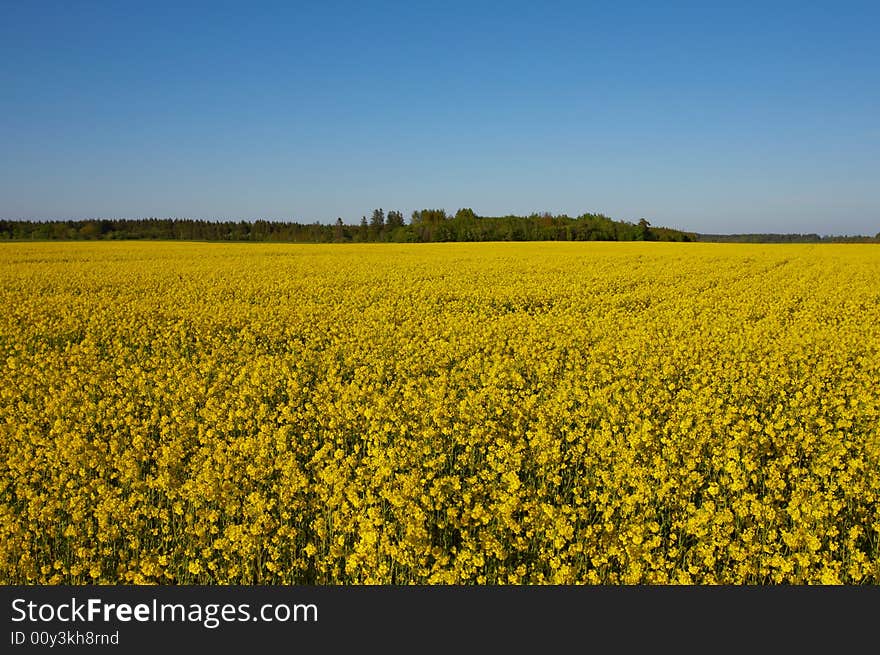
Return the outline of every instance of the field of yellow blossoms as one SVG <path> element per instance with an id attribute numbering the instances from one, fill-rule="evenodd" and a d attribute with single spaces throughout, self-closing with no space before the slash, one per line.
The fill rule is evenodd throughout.
<path id="1" fill-rule="evenodd" d="M 880 248 L 869 245 L 790 245 L 563 243 L 295 245 L 97 242 L 0 243 L 0 583 L 401 584 L 880 583 Z"/>

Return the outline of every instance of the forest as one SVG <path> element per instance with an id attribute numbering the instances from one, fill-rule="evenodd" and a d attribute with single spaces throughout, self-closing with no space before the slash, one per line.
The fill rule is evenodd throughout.
<path id="1" fill-rule="evenodd" d="M 256 220 L 252 221 L 217 221 L 180 218 L 114 219 L 28 221 L 0 220 L 0 240 L 179 240 L 330 243 L 361 242 L 542 241 L 695 241 L 697 234 L 652 225 L 644 218 L 636 223 L 614 220 L 602 214 L 586 213 L 576 217 L 537 212 L 526 216 L 479 216 L 470 209 L 461 209 L 451 215 L 442 209 L 425 209 L 413 211 L 408 222 L 400 211 L 385 211 L 380 208 L 361 218 L 359 224 L 352 225 L 339 218 L 333 223 Z"/>
<path id="2" fill-rule="evenodd" d="M 425 209 L 413 211 L 407 223 L 402 212 L 378 208 L 353 225 L 338 218 L 334 223 L 257 220 L 224 221 L 175 218 L 62 220 L 35 221 L 17 220 L 0 220 L 0 240 L 179 240 L 202 241 L 330 243 L 361 242 L 390 242 L 401 243 L 424 242 L 527 241 L 640 241 L 774 243 L 810 243 L 833 242 L 880 243 L 880 235 L 829 235 L 790 233 L 705 234 L 655 226 L 643 218 L 636 222 L 614 220 L 601 213 L 585 213 L 573 218 L 564 214 L 536 213 L 528 215 L 480 216 L 467 207 L 449 215 L 444 209 Z"/>

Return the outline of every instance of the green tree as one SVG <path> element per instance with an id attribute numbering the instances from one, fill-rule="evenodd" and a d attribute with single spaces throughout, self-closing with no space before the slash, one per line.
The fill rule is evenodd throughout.
<path id="1" fill-rule="evenodd" d="M 386 224 L 389 229 L 392 230 L 396 228 L 404 226 L 404 220 L 403 216 L 401 212 L 392 210 L 388 212 L 387 217 Z"/>
<path id="2" fill-rule="evenodd" d="M 93 239 L 100 235 L 101 232 L 100 225 L 94 222 L 90 221 L 82 225 L 79 229 L 79 234 L 82 238 L 89 239 Z"/>
<path id="3" fill-rule="evenodd" d="M 373 210 L 370 221 L 370 236 L 372 240 L 377 241 L 381 240 L 385 229 L 385 218 L 384 211 L 380 208 Z"/>

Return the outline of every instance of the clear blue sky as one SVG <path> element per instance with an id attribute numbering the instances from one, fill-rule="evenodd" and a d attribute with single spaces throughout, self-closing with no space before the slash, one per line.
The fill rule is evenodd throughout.
<path id="1" fill-rule="evenodd" d="M 420 207 L 472 208 L 479 214 L 597 211 L 616 218 L 709 232 L 767 231 L 876 234 L 880 227 L 880 3 L 823 2 L 635 3 L 406 2 L 222 3 L 0 2 L 0 218 L 182 217 L 356 222 L 375 207 L 409 212 Z"/>

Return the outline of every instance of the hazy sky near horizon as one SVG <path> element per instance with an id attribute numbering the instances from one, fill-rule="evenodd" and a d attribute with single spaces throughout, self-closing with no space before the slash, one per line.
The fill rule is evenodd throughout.
<path id="1" fill-rule="evenodd" d="M 444 2 L 186 3 L 0 2 L 0 218 L 180 217 L 355 222 L 374 209 L 470 208 L 482 215 L 602 212 L 612 217 L 705 232 L 818 232 L 822 234 L 874 234 L 880 231 L 880 6 L 875 2 L 687 2 Z"/>

